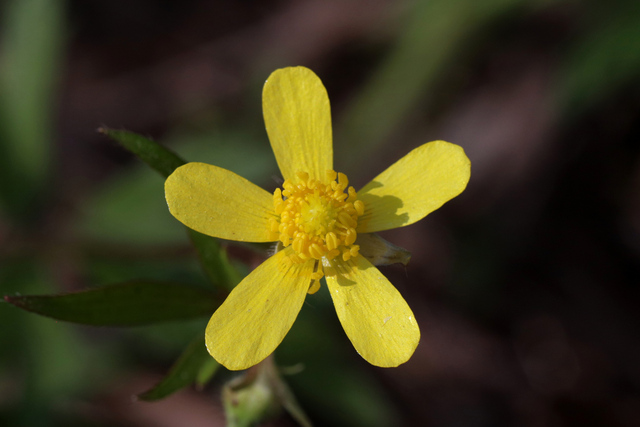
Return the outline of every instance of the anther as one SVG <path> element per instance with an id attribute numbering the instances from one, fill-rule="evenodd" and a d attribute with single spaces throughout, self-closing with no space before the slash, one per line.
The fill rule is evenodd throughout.
<path id="1" fill-rule="evenodd" d="M 320 246 L 315 243 L 310 245 L 308 249 L 309 253 L 313 258 L 317 259 L 321 259 L 324 254 L 324 252 Z"/>
<path id="2" fill-rule="evenodd" d="M 309 178 L 309 174 L 306 172 L 300 171 L 296 173 L 297 177 L 303 182 L 305 183 L 307 182 Z"/>
<path id="3" fill-rule="evenodd" d="M 344 173 L 338 173 L 338 182 L 343 189 L 347 188 L 349 181 L 347 177 Z"/>
<path id="4" fill-rule="evenodd" d="M 355 229 L 351 228 L 349 228 L 346 233 L 344 244 L 348 246 L 353 244 L 357 238 L 357 234 Z"/>
<path id="5" fill-rule="evenodd" d="M 325 241 L 326 245 L 329 250 L 330 251 L 337 248 L 340 242 L 339 242 L 338 238 L 334 232 L 328 232 L 325 237 Z"/>
<path id="6" fill-rule="evenodd" d="M 321 285 L 319 281 L 317 280 L 312 280 L 312 281 L 309 288 L 307 292 L 311 295 L 316 293 L 320 288 Z"/>
<path id="7" fill-rule="evenodd" d="M 338 220 L 343 224 L 350 227 L 353 227 L 358 224 L 356 222 L 349 214 L 345 212 L 341 212 L 338 216 Z"/>
<path id="8" fill-rule="evenodd" d="M 358 245 L 354 245 L 350 248 L 349 252 L 351 255 L 351 257 L 357 257 L 359 253 L 360 246 Z"/>
<path id="9" fill-rule="evenodd" d="M 357 196 L 357 194 L 354 188 L 353 187 L 349 187 L 348 190 L 348 196 L 349 194 L 347 201 L 349 202 L 353 202 L 356 200 Z"/>
<path id="10" fill-rule="evenodd" d="M 314 280 L 320 280 L 324 275 L 322 268 L 321 266 L 320 269 L 317 271 L 316 271 L 311 274 L 311 279 Z"/>
<path id="11" fill-rule="evenodd" d="M 340 250 L 338 249 L 332 249 L 334 250 L 330 250 L 326 255 L 325 253 L 325 258 L 329 259 L 330 260 L 334 258 L 339 255 L 340 255 Z"/>
<path id="12" fill-rule="evenodd" d="M 292 246 L 294 250 L 298 253 L 299 253 L 302 251 L 304 243 L 304 241 L 302 238 L 298 237 L 296 237 L 293 242 Z"/>

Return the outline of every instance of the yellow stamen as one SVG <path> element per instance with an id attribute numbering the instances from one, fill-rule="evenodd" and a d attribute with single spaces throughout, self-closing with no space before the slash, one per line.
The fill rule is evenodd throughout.
<path id="1" fill-rule="evenodd" d="M 357 235 L 356 230 L 352 228 L 349 228 L 346 233 L 345 236 L 344 240 L 344 244 L 348 246 L 353 244 L 355 242 Z"/>
<path id="2" fill-rule="evenodd" d="M 274 193 L 274 208 L 279 218 L 269 222 L 270 230 L 279 234 L 278 238 L 285 247 L 291 246 L 294 252 L 289 258 L 294 263 L 301 263 L 310 260 L 332 259 L 340 255 L 346 261 L 358 255 L 359 248 L 356 244 L 358 217 L 364 213 L 364 203 L 357 199 L 357 194 L 353 187 L 348 187 L 349 181 L 345 174 L 328 170 L 323 181 L 311 178 L 303 171 L 296 173 L 296 183 L 286 179 L 281 190 L 277 188 Z M 315 292 L 319 286 L 319 281 L 323 276 L 322 263 L 319 262 L 313 275 L 309 293 Z"/>
<path id="3" fill-rule="evenodd" d="M 309 174 L 306 172 L 297 172 L 296 174 L 299 179 L 304 183 L 306 184 L 307 180 L 308 182 Z"/>
<path id="4" fill-rule="evenodd" d="M 353 205 L 356 211 L 358 216 L 360 216 L 364 214 L 364 203 L 360 200 L 355 200 L 353 203 Z"/>
<path id="5" fill-rule="evenodd" d="M 309 294 L 314 294 L 319 290 L 321 285 L 319 281 L 317 280 L 313 280 L 307 292 Z"/>
<path id="6" fill-rule="evenodd" d="M 350 248 L 349 252 L 352 258 L 358 256 L 360 247 L 358 246 L 360 245 L 354 245 Z"/>
<path id="7" fill-rule="evenodd" d="M 337 248 L 340 242 L 339 242 L 338 238 L 334 232 L 330 232 L 326 234 L 325 239 L 326 245 L 328 250 L 330 251 Z"/>

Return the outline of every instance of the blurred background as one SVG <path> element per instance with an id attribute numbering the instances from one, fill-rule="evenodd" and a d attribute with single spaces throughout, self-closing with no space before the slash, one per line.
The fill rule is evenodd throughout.
<path id="1" fill-rule="evenodd" d="M 206 162 L 227 168 L 272 191 L 279 175 L 262 123 L 261 86 L 273 69 L 299 64 L 313 69 L 325 83 L 332 105 L 336 170 L 344 171 L 357 189 L 417 145 L 439 138 L 462 145 L 472 162 L 471 182 L 464 193 L 416 225 L 384 233 L 384 237 L 414 253 L 410 265 L 381 268 L 410 304 L 421 328 L 422 340 L 411 361 L 395 369 L 374 368 L 358 356 L 341 329 L 326 289 L 308 298 L 296 324 L 276 354 L 276 362 L 294 372 L 284 377 L 310 418 L 319 426 L 639 426 L 640 410 L 640 3 L 636 0 L 372 0 L 328 1 L 6 0 L 0 4 L 0 290 L 3 295 L 58 293 L 142 278 L 198 283 L 205 281 L 182 226 L 168 214 L 161 177 L 95 130 L 101 125 L 132 130 L 160 141 L 188 160 Z M 208 319 L 126 329 L 80 327 L 23 312 L 3 302 L 0 306 L 0 426 L 224 426 L 219 387 L 234 375 L 222 371 L 205 391 L 186 390 L 158 403 L 135 402 L 131 397 L 156 383 Z M 230 244 L 230 255 L 246 273 L 264 258 L 265 253 Z M 296 425 L 285 413 L 266 425 Z"/>

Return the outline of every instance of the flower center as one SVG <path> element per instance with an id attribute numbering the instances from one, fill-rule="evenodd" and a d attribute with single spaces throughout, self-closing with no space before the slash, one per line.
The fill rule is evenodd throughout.
<path id="1" fill-rule="evenodd" d="M 357 235 L 356 230 L 358 217 L 364 213 L 364 203 L 357 199 L 354 187 L 349 187 L 346 175 L 331 170 L 327 172 L 325 183 L 314 179 L 310 179 L 308 173 L 299 171 L 296 175 L 300 179 L 295 184 L 288 180 L 283 183 L 283 190 L 276 189 L 273 196 L 275 213 L 280 217 L 271 219 L 271 230 L 279 235 L 279 239 L 286 248 L 291 245 L 295 253 L 290 258 L 293 263 L 300 263 L 310 260 L 332 259 L 340 255 L 344 261 L 358 255 L 359 245 L 354 245 Z M 321 262 L 314 275 L 322 277 Z"/>

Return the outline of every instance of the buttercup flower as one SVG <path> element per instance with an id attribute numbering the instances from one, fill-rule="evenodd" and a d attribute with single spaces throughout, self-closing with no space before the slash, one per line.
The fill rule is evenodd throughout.
<path id="1" fill-rule="evenodd" d="M 175 170 L 165 183 L 165 192 L 170 212 L 185 225 L 202 233 L 222 239 L 253 242 L 278 242 L 279 250 L 248 275 L 231 293 L 211 318 L 206 329 L 206 343 L 209 353 L 220 363 L 232 370 L 245 369 L 260 362 L 275 350 L 290 329 L 302 306 L 307 294 L 315 293 L 320 288 L 320 278 L 325 277 L 339 320 L 357 352 L 371 364 L 383 367 L 394 367 L 408 360 L 419 343 L 420 332 L 412 311 L 396 289 L 367 258 L 367 234 L 408 225 L 421 219 L 464 190 L 470 176 L 470 163 L 460 146 L 441 141 L 430 142 L 413 150 L 357 192 L 350 186 L 346 175 L 333 171 L 332 133 L 329 100 L 322 82 L 312 71 L 303 67 L 278 69 L 270 75 L 263 88 L 263 112 L 268 136 L 280 170 L 285 180 L 282 187 L 271 194 L 228 170 L 202 163 L 189 163 Z"/>

